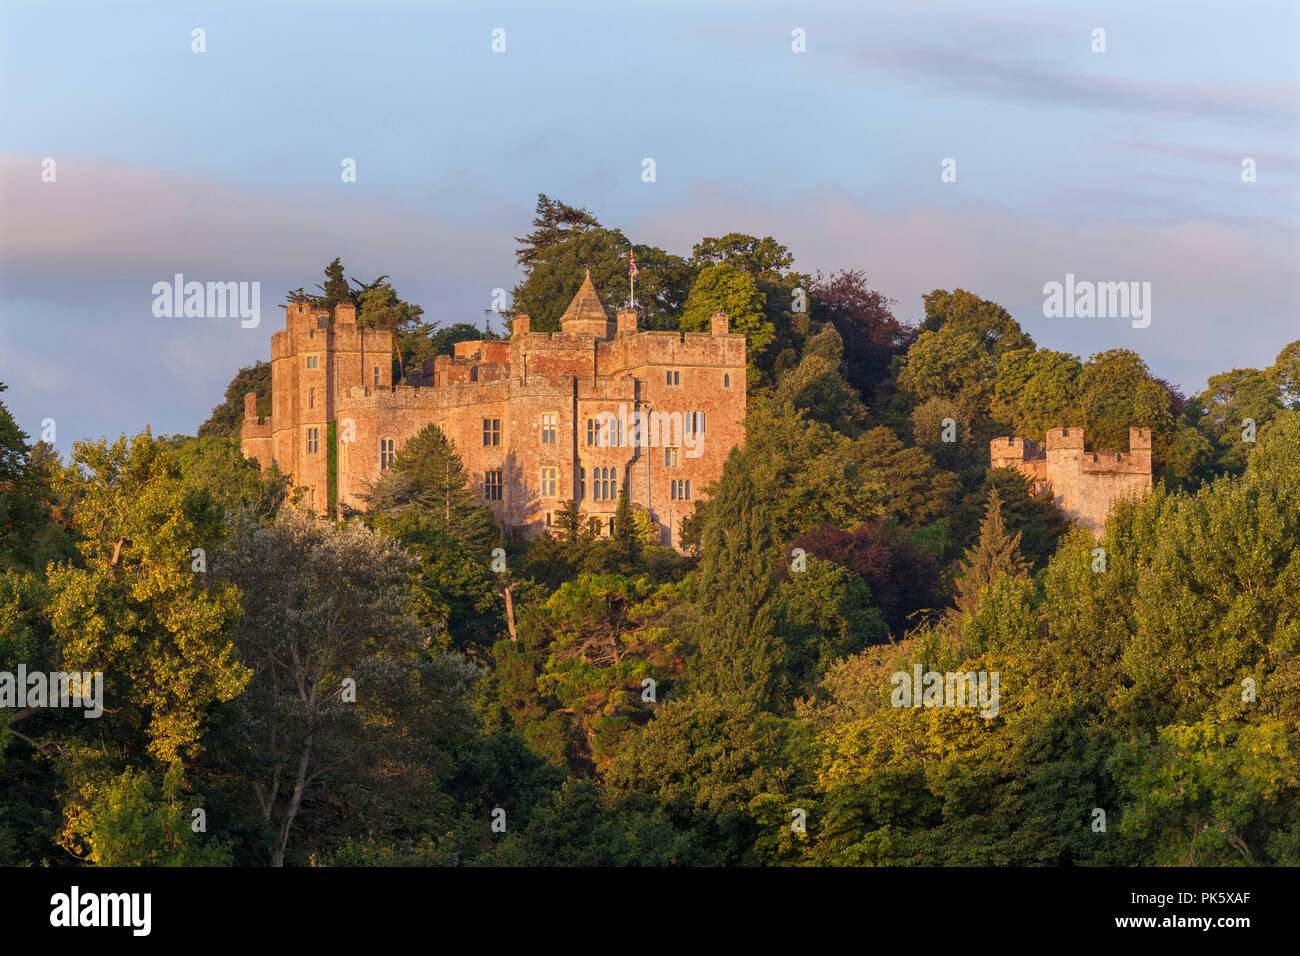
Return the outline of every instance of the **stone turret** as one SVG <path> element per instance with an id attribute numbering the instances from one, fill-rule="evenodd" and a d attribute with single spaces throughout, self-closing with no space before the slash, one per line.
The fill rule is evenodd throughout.
<path id="1" fill-rule="evenodd" d="M 582 333 L 594 335 L 597 339 L 607 339 L 612 337 L 614 317 L 603 304 L 587 269 L 585 277 L 577 293 L 560 319 L 561 328 L 564 333 Z"/>

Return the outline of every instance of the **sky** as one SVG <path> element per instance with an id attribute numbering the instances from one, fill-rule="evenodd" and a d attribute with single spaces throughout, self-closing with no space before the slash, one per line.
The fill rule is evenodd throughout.
<path id="1" fill-rule="evenodd" d="M 684 256 L 701 237 L 743 231 L 787 244 L 801 272 L 861 269 L 904 321 L 920 321 L 924 292 L 962 287 L 1005 306 L 1039 345 L 1080 354 L 1130 347 L 1160 376 L 1195 394 L 1219 370 L 1269 366 L 1283 345 L 1300 337 L 1300 5 L 1290 2 L 762 2 L 277 2 L 0 2 L 0 377 L 4 402 L 34 440 L 53 419 L 57 447 L 66 454 L 75 440 L 140 432 L 194 434 L 239 367 L 267 358 L 285 290 L 313 286 L 336 255 L 362 281 L 383 274 L 432 321 L 481 323 L 495 290 L 515 285 L 514 238 L 527 232 L 538 193 L 589 209 L 605 225 Z M 261 320 L 155 317 L 154 283 L 186 280 L 261 283 Z M 1044 284 L 1076 280 L 1151 283 L 1151 319 L 1045 317 Z M 344 160 L 355 161 L 355 182 L 343 181 Z M 644 159 L 654 159 L 654 182 L 643 181 Z"/>

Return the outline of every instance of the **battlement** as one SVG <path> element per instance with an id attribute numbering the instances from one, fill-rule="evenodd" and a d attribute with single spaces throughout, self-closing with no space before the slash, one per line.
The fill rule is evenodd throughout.
<path id="1" fill-rule="evenodd" d="M 1128 452 L 1109 450 L 1085 451 L 1085 430 L 1073 426 L 1047 429 L 1045 447 L 1030 440 L 1012 437 L 993 439 L 990 444 L 991 466 L 1013 468 L 1034 482 L 1035 491 L 1049 490 L 1061 512 L 1099 535 L 1114 502 L 1120 498 L 1145 494 L 1152 486 L 1151 433 L 1147 427 L 1130 428 Z"/>
<path id="2" fill-rule="evenodd" d="M 1048 452 L 1056 450 L 1075 450 L 1082 451 L 1085 446 L 1084 430 L 1079 427 L 1059 427 L 1046 430 L 1046 448 Z"/>
<path id="3" fill-rule="evenodd" d="M 1046 451 L 1044 446 L 1034 441 L 1017 437 L 995 438 L 990 442 L 991 456 L 995 467 L 1007 467 L 999 462 L 1013 462 L 1017 463 L 1046 458 Z"/>

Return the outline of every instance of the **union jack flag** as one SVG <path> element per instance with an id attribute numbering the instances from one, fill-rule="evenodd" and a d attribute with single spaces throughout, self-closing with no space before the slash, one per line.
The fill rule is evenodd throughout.
<path id="1" fill-rule="evenodd" d="M 629 255 L 629 263 L 630 263 L 628 272 L 629 276 L 635 276 L 638 272 L 635 260 L 634 251 L 630 250 Z"/>

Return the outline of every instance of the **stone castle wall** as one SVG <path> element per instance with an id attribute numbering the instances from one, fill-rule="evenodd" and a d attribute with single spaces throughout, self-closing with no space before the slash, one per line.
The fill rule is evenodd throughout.
<path id="1" fill-rule="evenodd" d="M 1151 435 L 1149 428 L 1130 428 L 1128 452 L 1106 451 L 1086 452 L 1083 429 L 1074 427 L 1048 429 L 1043 444 L 1020 438 L 998 438 L 990 443 L 991 466 L 1013 468 L 1030 479 L 1036 492 L 1049 490 L 1063 515 L 1086 527 L 1099 537 L 1113 503 L 1121 498 L 1145 495 L 1152 487 Z"/>

